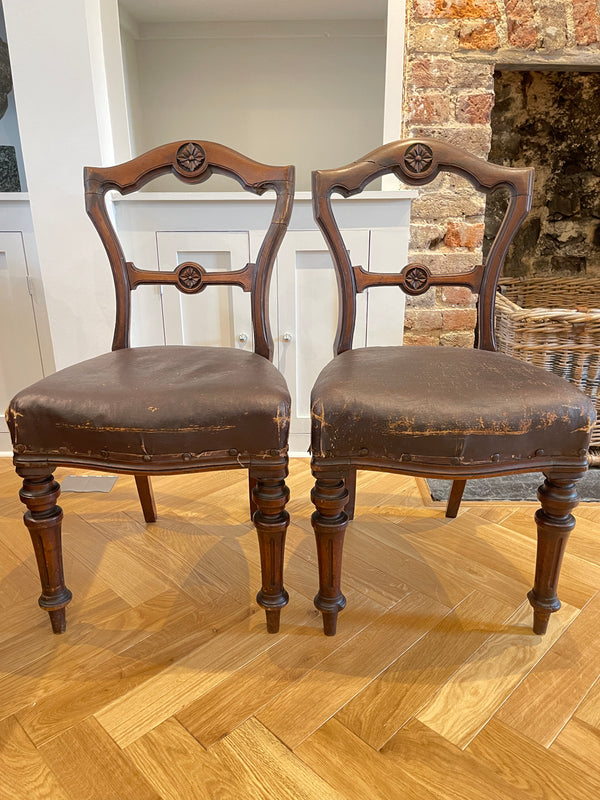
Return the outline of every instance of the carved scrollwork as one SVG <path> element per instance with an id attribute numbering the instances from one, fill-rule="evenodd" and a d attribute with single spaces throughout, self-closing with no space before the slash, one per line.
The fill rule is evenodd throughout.
<path id="1" fill-rule="evenodd" d="M 198 172 L 205 164 L 205 152 L 201 146 L 193 142 L 189 142 L 178 149 L 176 157 L 177 164 L 182 174 L 190 174 Z"/>
<path id="2" fill-rule="evenodd" d="M 415 174 L 419 174 L 428 170 L 433 161 L 433 153 L 430 147 L 424 144 L 417 143 L 408 148 L 404 156 L 404 163 L 407 171 Z"/>
<path id="3" fill-rule="evenodd" d="M 417 295 L 425 292 L 429 288 L 430 274 L 428 269 L 421 265 L 409 265 L 403 269 L 401 275 L 403 279 L 403 288 L 406 293 L 413 295 Z"/>
<path id="4" fill-rule="evenodd" d="M 200 292 L 204 287 L 203 282 L 204 271 L 201 266 L 187 261 L 178 268 L 177 275 L 178 286 L 183 292 L 190 293 Z"/>

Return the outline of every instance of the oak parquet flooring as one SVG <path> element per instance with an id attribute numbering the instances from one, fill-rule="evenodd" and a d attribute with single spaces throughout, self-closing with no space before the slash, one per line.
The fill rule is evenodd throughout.
<path id="1" fill-rule="evenodd" d="M 354 612 L 336 638 L 322 636 L 320 618 L 316 616 L 307 624 L 302 635 L 292 641 L 288 636 L 228 677 L 175 716 L 204 746 L 209 747 L 259 710 L 289 686 L 300 680 L 305 673 L 323 661 L 343 644 L 354 637 L 366 624 L 365 611 L 382 613 L 370 600 L 357 593 L 351 599 L 354 606 Z"/>
<path id="2" fill-rule="evenodd" d="M 74 598 L 68 609 L 68 633 L 56 638 L 35 602 L 39 591 L 36 566 L 17 494 L 20 483 L 8 459 L 0 459 L 0 728 L 0 800 L 68 800 L 101 797 L 230 800 L 234 798 L 402 798 L 424 800 L 476 800 L 491 795 L 503 800 L 575 800 L 600 796 L 600 643 L 596 622 L 600 599 L 600 544 L 596 535 L 600 504 L 580 506 L 558 589 L 565 607 L 552 617 L 549 635 L 535 638 L 525 595 L 531 584 L 535 538 L 532 503 L 464 503 L 456 520 L 445 520 L 443 504 L 432 502 L 418 479 L 375 473 L 359 472 L 356 520 L 348 527 L 343 576 L 349 606 L 340 615 L 337 638 L 323 637 L 311 599 L 318 587 L 309 495 L 313 483 L 307 459 L 292 460 L 288 482 L 291 492 L 285 581 L 291 597 L 278 636 L 269 636 L 254 598 L 261 581 L 258 542 L 248 512 L 246 472 L 238 471 L 153 479 L 159 514 L 158 523 L 144 523 L 132 478 L 121 476 L 110 494 L 63 494 L 65 570 Z"/>
<path id="3" fill-rule="evenodd" d="M 517 789 L 524 790 L 531 800 L 587 800 L 600 795 L 600 782 L 598 774 L 589 773 L 583 760 L 575 767 L 551 749 L 546 749 L 498 721 L 492 719 L 471 743 L 467 752 L 496 772 L 503 780 Z"/>
<path id="4" fill-rule="evenodd" d="M 600 592 L 585 607 L 552 648 L 545 654 L 498 711 L 497 719 L 546 747 L 550 745 L 574 713 L 591 688 L 600 676 L 600 628 L 598 621 L 600 610 Z M 564 681 L 565 674 L 571 674 L 570 680 Z"/>
<path id="5" fill-rule="evenodd" d="M 550 648 L 578 613 L 576 609 L 563 607 L 561 615 L 552 615 L 546 636 L 535 636 L 530 629 L 531 608 L 525 604 L 513 614 L 504 627 L 504 631 L 492 634 L 484 643 L 450 678 L 435 696 L 415 717 L 459 747 L 465 748 L 516 688 L 524 677 Z"/>
<path id="6" fill-rule="evenodd" d="M 381 753 L 383 763 L 389 770 L 399 766 L 413 775 L 427 788 L 434 789 L 436 797 L 445 800 L 480 800 L 491 795 L 498 800 L 529 800 L 529 795 L 518 786 L 508 782 L 494 770 L 468 753 L 462 753 L 458 757 L 459 750 L 451 743 L 414 718 L 383 747 Z"/>
<path id="7" fill-rule="evenodd" d="M 492 598 L 474 592 L 458 605 L 435 626 L 338 712 L 337 719 L 375 749 L 379 749 L 404 725 L 409 721 L 468 658 L 497 630 L 513 611 L 511 607 Z"/>
<path id="8" fill-rule="evenodd" d="M 571 763 L 574 768 L 582 770 L 585 774 L 596 777 L 600 781 L 600 730 L 589 725 L 576 718 L 572 718 L 563 729 L 553 744 L 552 749 L 553 754 Z"/>
<path id="9" fill-rule="evenodd" d="M 345 643 L 259 711 L 256 717 L 292 749 L 293 749 L 325 722 L 403 652 L 429 631 L 450 609 L 424 596 L 412 593 L 381 615 L 349 641 Z"/>
<path id="10" fill-rule="evenodd" d="M 435 545 L 445 551 L 458 553 L 474 562 L 490 568 L 514 580 L 521 581 L 528 587 L 532 582 L 536 548 L 534 539 L 513 533 L 503 526 L 480 522 L 477 518 L 465 515 L 458 525 L 449 524 L 453 522 L 449 519 L 443 524 L 431 519 L 414 521 L 408 529 L 408 522 L 402 521 L 400 526 L 405 533 L 405 538 L 417 551 L 428 552 Z M 581 607 L 594 595 L 600 585 L 600 564 L 581 559 L 571 554 L 567 548 L 561 570 L 561 598 L 572 606 Z"/>
<path id="11" fill-rule="evenodd" d="M 0 800 L 9 800 L 70 800 L 68 796 L 48 766 L 41 753 L 36 749 L 14 717 L 10 717 L 0 722 Z"/>
<path id="12" fill-rule="evenodd" d="M 71 797 L 89 800 L 106 800 L 106 798 L 126 798 L 130 800 L 160 800 L 159 794 L 153 789 L 140 772 L 136 770 L 121 749 L 94 718 L 90 717 L 40 746 L 39 750 L 60 782 L 64 786 Z"/>

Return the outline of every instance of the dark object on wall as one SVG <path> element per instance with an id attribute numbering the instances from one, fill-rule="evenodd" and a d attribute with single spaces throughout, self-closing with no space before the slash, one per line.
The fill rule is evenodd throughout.
<path id="1" fill-rule="evenodd" d="M 268 631 L 278 631 L 280 610 L 289 600 L 282 582 L 284 541 L 289 518 L 286 510 L 290 397 L 283 377 L 272 363 L 273 345 L 269 327 L 268 302 L 270 278 L 275 258 L 289 221 L 293 200 L 294 168 L 265 166 L 221 145 L 204 141 L 183 142 L 164 145 L 116 167 L 84 169 L 86 208 L 102 240 L 111 265 L 116 290 L 117 310 L 112 352 L 64 369 L 20 392 L 10 403 L 6 417 L 13 441 L 15 470 L 24 479 L 20 497 L 28 509 L 24 519 L 32 537 L 42 584 L 41 607 L 49 611 L 54 633 L 65 631 L 65 608 L 72 596 L 64 581 L 61 550 L 62 509 L 56 504 L 60 489 L 52 474 L 57 466 L 83 467 L 134 475 L 146 523 L 157 521 L 150 476 L 240 468 L 249 469 L 251 508 L 259 539 L 263 585 L 256 599 L 266 611 Z M 191 184 L 201 183 L 215 173 L 233 176 L 247 191 L 260 195 L 271 188 L 277 195 L 272 220 L 254 264 L 228 272 L 206 272 L 200 264 L 189 262 L 169 273 L 140 269 L 127 262 L 105 206 L 105 194 L 112 189 L 127 195 L 167 172 Z M 131 291 L 141 284 L 171 283 L 184 293 L 200 293 L 209 285 L 231 284 L 251 293 L 255 353 L 231 348 L 184 346 L 129 347 Z"/>
<path id="2" fill-rule="evenodd" d="M 312 390 L 312 468 L 316 481 L 312 496 L 316 509 L 312 519 L 317 541 L 321 585 L 314 603 L 323 614 L 325 634 L 335 634 L 338 611 L 346 605 L 340 586 L 343 539 L 348 520 L 353 518 L 356 469 L 378 470 L 454 480 L 446 515 L 455 518 L 467 479 L 520 472 L 544 472 L 546 480 L 537 493 L 543 508 L 537 511 L 538 549 L 534 586 L 528 596 L 534 611 L 534 633 L 545 633 L 550 614 L 561 606 L 556 591 L 563 551 L 575 521 L 570 512 L 577 503 L 576 482 L 587 470 L 587 449 L 595 413 L 593 402 L 562 378 L 496 351 L 493 324 L 496 285 L 505 254 L 530 205 L 534 170 L 498 167 L 448 144 L 429 139 L 398 142 L 382 146 L 352 164 L 336 169 L 313 172 L 313 201 L 315 217 L 330 247 L 338 278 L 340 312 L 334 359 L 322 370 Z M 397 274 L 367 272 L 352 264 L 332 211 L 331 195 L 335 192 L 347 197 L 358 194 L 372 179 L 392 172 L 409 185 L 422 185 L 434 179 L 443 170 L 461 175 L 486 194 L 503 185 L 511 194 L 506 214 L 484 264 L 464 273 L 433 275 L 422 265 L 409 264 Z M 395 285 L 414 295 L 434 285 L 463 285 L 478 294 L 477 349 L 404 346 L 352 349 L 357 292 L 377 285 Z"/>
<path id="3" fill-rule="evenodd" d="M 0 145 L 0 192 L 20 192 L 21 188 L 18 170 L 15 147 L 8 145 Z"/>
<path id="4" fill-rule="evenodd" d="M 8 45 L 4 40 L 0 39 L 0 119 L 5 115 L 8 105 L 8 95 L 13 87 Z"/>

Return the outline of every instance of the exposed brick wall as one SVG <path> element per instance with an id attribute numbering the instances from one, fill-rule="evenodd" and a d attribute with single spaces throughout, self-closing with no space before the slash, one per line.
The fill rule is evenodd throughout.
<path id="1" fill-rule="evenodd" d="M 404 135 L 408 137 L 433 136 L 467 148 L 475 155 L 487 157 L 491 142 L 490 116 L 494 101 L 494 69 L 498 63 L 528 68 L 547 66 L 598 64 L 600 57 L 600 3 L 595 0 L 412 0 L 407 0 L 407 39 L 404 110 Z M 450 272 L 480 263 L 483 226 L 484 197 L 476 194 L 466 181 L 448 176 L 423 189 L 413 204 L 411 231 L 410 261 L 426 264 L 435 272 Z M 471 346 L 475 314 L 469 290 L 447 288 L 430 291 L 419 297 L 407 299 L 405 343 Z"/>

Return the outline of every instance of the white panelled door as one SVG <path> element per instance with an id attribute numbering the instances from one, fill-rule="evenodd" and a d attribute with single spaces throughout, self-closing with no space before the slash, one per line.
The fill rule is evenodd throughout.
<path id="1" fill-rule="evenodd" d="M 278 367 L 285 377 L 293 400 L 290 443 L 290 452 L 306 453 L 310 443 L 310 397 L 311 389 L 320 371 L 332 359 L 338 313 L 338 296 L 336 278 L 331 258 L 320 230 L 305 231 L 288 231 L 279 251 L 277 268 L 278 280 Z M 351 230 L 343 233 L 353 263 L 368 269 L 369 255 L 369 230 Z M 354 346 L 365 346 L 366 340 L 367 294 L 358 296 L 357 316 Z"/>
<path id="2" fill-rule="evenodd" d="M 177 344 L 215 346 L 233 346 L 252 352 L 253 348 L 250 295 L 237 286 L 209 286 L 197 295 L 185 295 L 174 286 L 162 286 L 162 297 L 165 340 L 166 344 Z M 171 271 L 177 266 L 188 261 L 198 263 L 209 272 L 238 270 L 243 268 L 250 260 L 249 232 L 172 232 L 158 231 L 157 236 L 159 270 Z"/>

